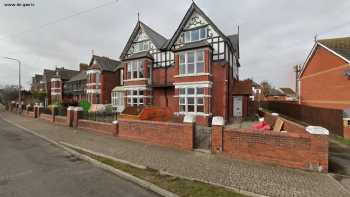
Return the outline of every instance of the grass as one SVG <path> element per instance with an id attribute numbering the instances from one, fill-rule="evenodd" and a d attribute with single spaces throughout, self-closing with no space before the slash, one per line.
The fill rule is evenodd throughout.
<path id="1" fill-rule="evenodd" d="M 350 139 L 346 139 L 340 136 L 334 136 L 334 139 L 338 142 L 342 144 L 344 144 L 350 146 Z"/>
<path id="2" fill-rule="evenodd" d="M 246 196 L 224 188 L 215 186 L 205 183 L 196 181 L 192 181 L 167 175 L 162 175 L 157 170 L 146 168 L 148 169 L 142 169 L 138 168 L 110 159 L 96 155 L 77 149 L 73 148 L 74 150 L 91 158 L 99 161 L 107 165 L 111 166 L 115 168 L 152 183 L 164 189 L 174 193 L 180 196 L 187 197 L 210 197 L 214 196 L 227 197 L 244 197 Z"/>

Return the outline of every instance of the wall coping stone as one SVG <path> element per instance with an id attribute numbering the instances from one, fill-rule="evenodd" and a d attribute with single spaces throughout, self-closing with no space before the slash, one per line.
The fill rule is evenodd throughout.
<path id="1" fill-rule="evenodd" d="M 225 123 L 223 117 L 221 116 L 214 116 L 212 120 L 212 125 L 215 126 L 224 126 Z"/>
<path id="2" fill-rule="evenodd" d="M 73 111 L 75 107 L 71 106 L 70 105 L 67 109 L 67 110 L 72 111 Z"/>
<path id="3" fill-rule="evenodd" d="M 326 128 L 318 126 L 307 126 L 305 130 L 311 134 L 320 135 L 329 135 L 329 131 Z"/>
<path id="4" fill-rule="evenodd" d="M 83 111 L 83 108 L 81 107 L 76 107 L 75 106 L 74 111 Z"/>
<path id="5" fill-rule="evenodd" d="M 115 120 L 111 122 L 114 124 L 118 124 L 118 120 Z"/>
<path id="6" fill-rule="evenodd" d="M 186 123 L 194 123 L 196 119 L 194 115 L 193 115 L 188 114 L 184 116 L 183 122 Z"/>
<path id="7" fill-rule="evenodd" d="M 279 116 L 279 114 L 277 113 L 271 113 L 272 116 Z"/>

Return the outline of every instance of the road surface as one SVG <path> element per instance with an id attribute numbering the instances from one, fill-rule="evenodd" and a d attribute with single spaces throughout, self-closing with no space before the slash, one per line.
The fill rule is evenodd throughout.
<path id="1" fill-rule="evenodd" d="M 93 166 L 91 164 L 70 155 L 59 148 L 4 121 L 0 117 L 0 196 L 3 197 L 108 197 L 115 196 L 126 197 L 138 196 L 152 197 L 157 195 L 136 185 L 110 173 Z"/>

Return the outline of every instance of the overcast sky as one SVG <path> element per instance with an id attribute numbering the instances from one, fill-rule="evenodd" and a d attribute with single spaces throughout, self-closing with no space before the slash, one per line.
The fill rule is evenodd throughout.
<path id="1" fill-rule="evenodd" d="M 92 49 L 97 54 L 117 59 L 128 39 L 137 21 L 137 14 L 139 10 L 141 20 L 152 28 L 168 38 L 172 36 L 191 3 L 191 0 L 120 0 L 116 2 L 109 0 L 17 0 L 2 0 L 0 7 L 0 56 L 18 57 L 23 63 L 23 76 L 22 80 L 25 87 L 29 87 L 32 74 L 41 73 L 44 68 L 54 69 L 56 65 L 77 70 L 80 62 L 89 63 Z M 294 80 L 293 65 L 303 63 L 312 47 L 315 34 L 320 38 L 340 36 L 350 36 L 350 0 L 292 0 L 195 0 L 197 4 L 212 20 L 227 35 L 237 32 L 237 25 L 240 25 L 240 42 L 241 58 L 240 79 L 251 78 L 258 82 L 267 80 L 277 87 L 287 86 L 294 87 Z M 17 63 L 0 58 L 0 84 L 17 84 L 18 76 Z M 42 25 L 66 16 L 104 4 L 109 2 L 113 2 L 102 7 L 44 27 Z M 36 5 L 29 7 L 5 7 L 3 3 L 16 3 L 19 2 L 32 3 Z"/>

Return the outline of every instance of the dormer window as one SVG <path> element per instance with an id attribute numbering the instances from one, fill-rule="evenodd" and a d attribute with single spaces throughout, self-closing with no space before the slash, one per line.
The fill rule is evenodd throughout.
<path id="1" fill-rule="evenodd" d="M 185 43 L 193 42 L 205 39 L 207 38 L 207 29 L 206 27 L 202 27 L 202 28 L 191 30 L 184 32 L 184 39 Z"/>

